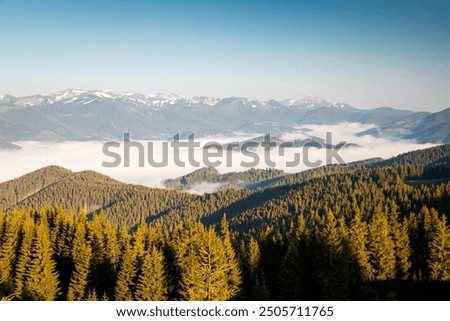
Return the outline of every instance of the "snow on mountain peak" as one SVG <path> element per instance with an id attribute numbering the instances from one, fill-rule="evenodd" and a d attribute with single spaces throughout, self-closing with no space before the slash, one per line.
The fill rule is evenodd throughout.
<path id="1" fill-rule="evenodd" d="M 345 104 L 328 100 L 315 95 L 311 95 L 299 100 L 294 99 L 290 99 L 280 102 L 286 106 L 291 107 L 313 108 L 326 107 L 341 108 L 345 107 Z"/>
<path id="2" fill-rule="evenodd" d="M 173 105 L 177 105 L 190 107 L 193 105 L 213 106 L 222 101 L 232 100 L 235 104 L 247 106 L 254 108 L 276 108 L 281 105 L 289 107 L 311 109 L 322 107 L 337 108 L 343 108 L 349 105 L 324 99 L 315 95 L 311 95 L 302 99 L 290 99 L 279 102 L 274 100 L 262 101 L 256 99 L 237 97 L 231 97 L 222 99 L 203 96 L 180 96 L 174 93 L 158 93 L 146 95 L 130 92 L 117 92 L 111 89 L 95 90 L 65 89 L 67 90 L 50 93 L 16 98 L 8 95 L 0 96 L 0 101 L 4 104 L 8 104 L 20 106 L 35 106 L 59 103 L 66 104 L 83 104 L 90 103 L 97 100 L 111 100 L 120 103 L 132 104 L 138 106 L 147 106 L 153 108 L 161 108 Z"/>

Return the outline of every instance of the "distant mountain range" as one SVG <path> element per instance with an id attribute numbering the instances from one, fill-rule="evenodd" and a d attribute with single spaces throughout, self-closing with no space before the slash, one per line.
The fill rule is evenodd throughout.
<path id="1" fill-rule="evenodd" d="M 134 93 L 120 93 L 109 90 L 94 91 L 69 89 L 60 92 L 24 97 L 0 96 L 0 148 L 17 148 L 11 142 L 28 140 L 47 141 L 57 141 L 114 140 L 121 139 L 124 132 L 130 132 L 133 139 L 171 139 L 175 133 L 185 134 L 195 132 L 196 136 L 215 135 L 225 135 L 237 132 L 252 133 L 287 132 L 295 130 L 296 126 L 307 124 L 335 124 L 343 122 L 359 122 L 365 124 L 374 124 L 375 128 L 359 134 L 381 136 L 399 139 L 413 139 L 421 143 L 450 143 L 450 108 L 437 113 L 415 112 L 384 107 L 369 110 L 355 108 L 345 103 L 335 102 L 312 96 L 300 100 L 266 101 L 235 97 L 221 99 L 201 96 L 183 97 L 173 94 L 161 94 L 145 95 Z"/>

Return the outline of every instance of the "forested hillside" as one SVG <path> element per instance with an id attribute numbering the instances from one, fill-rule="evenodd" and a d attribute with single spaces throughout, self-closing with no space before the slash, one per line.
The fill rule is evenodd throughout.
<path id="1" fill-rule="evenodd" d="M 240 300 L 272 300 L 423 299 L 450 299 L 450 229 L 448 225 L 450 210 L 450 183 L 445 171 L 449 166 L 450 146 L 439 146 L 431 149 L 405 154 L 381 164 L 369 161 L 345 167 L 332 166 L 293 176 L 292 182 L 255 191 L 231 189 L 201 196 L 173 190 L 153 189 L 141 186 L 124 184 L 94 172 L 75 173 L 58 167 L 49 167 L 0 185 L 0 203 L 3 210 L 0 214 L 0 296 L 6 299 L 66 300 Z"/>
<path id="2" fill-rule="evenodd" d="M 204 183 L 217 184 L 217 189 L 222 190 L 232 188 L 239 189 L 248 189 L 252 190 L 256 189 L 260 189 L 278 180 L 287 175 L 284 171 L 270 168 L 265 170 L 259 169 L 252 169 L 242 172 L 233 172 L 221 174 L 214 168 L 208 167 L 199 169 L 193 172 L 175 179 L 168 179 L 163 182 L 165 188 L 181 190 L 189 190 Z"/>

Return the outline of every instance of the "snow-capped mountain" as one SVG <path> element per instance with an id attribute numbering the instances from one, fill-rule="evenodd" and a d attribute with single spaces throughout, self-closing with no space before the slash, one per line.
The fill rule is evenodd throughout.
<path id="1" fill-rule="evenodd" d="M 69 89 L 53 93 L 22 97 L 6 95 L 0 97 L 0 147 L 15 141 L 30 140 L 46 141 L 51 140 L 98 140 L 121 139 L 124 132 L 130 132 L 133 139 L 167 139 L 178 133 L 186 134 L 194 132 L 197 136 L 218 134 L 227 135 L 236 132 L 261 133 L 276 132 L 288 132 L 303 124 L 334 124 L 344 122 L 356 122 L 374 124 L 380 129 L 373 133 L 394 133 L 399 137 L 413 137 L 419 141 L 436 142 L 445 142 L 450 139 L 448 124 L 450 119 L 441 120 L 449 115 L 443 112 L 439 118 L 439 135 L 429 135 L 433 130 L 433 117 L 427 117 L 427 138 L 420 137 L 413 131 L 425 128 L 421 122 L 431 113 L 418 113 L 390 108 L 379 108 L 371 110 L 358 109 L 344 103 L 330 101 L 316 96 L 312 96 L 297 100 L 278 101 L 274 100 L 261 101 L 256 99 L 238 97 L 216 98 L 201 96 L 192 96 L 184 97 L 172 93 L 142 94 L 130 92 L 121 93 L 110 90 L 89 90 Z M 414 119 L 414 122 L 401 122 L 405 119 Z"/>
<path id="2" fill-rule="evenodd" d="M 12 105 L 26 107 L 54 104 L 60 102 L 86 105 L 102 99 L 117 101 L 154 107 L 161 107 L 179 104 L 184 104 L 189 106 L 196 105 L 202 105 L 213 106 L 222 101 L 232 100 L 236 103 L 255 108 L 280 105 L 291 107 L 312 109 L 322 107 L 327 107 L 342 108 L 351 106 L 344 103 L 335 102 L 312 95 L 299 100 L 294 99 L 290 99 L 279 102 L 274 100 L 262 101 L 250 98 L 232 97 L 223 99 L 203 96 L 189 96 L 183 97 L 173 93 L 158 93 L 146 95 L 138 93 L 128 92 L 117 92 L 110 89 L 96 90 L 67 89 L 58 92 L 21 97 L 15 97 L 7 95 L 0 97 L 0 105 Z"/>
<path id="3" fill-rule="evenodd" d="M 87 105 L 99 100 L 105 100 L 120 101 L 124 103 L 129 103 L 137 105 L 144 105 L 152 107 L 162 107 L 177 104 L 183 104 L 190 105 L 194 104 L 215 105 L 220 99 L 208 97 L 193 96 L 191 97 L 182 97 L 172 93 L 159 93 L 147 95 L 129 92 L 117 92 L 110 89 L 98 90 L 89 90 L 69 89 L 67 90 L 45 94 L 41 94 L 23 97 L 15 97 L 7 95 L 0 97 L 0 105 L 12 105 L 26 107 L 45 105 L 49 105 L 61 102 L 65 104 L 71 104 Z"/>
<path id="4" fill-rule="evenodd" d="M 350 107 L 350 105 L 344 103 L 327 100 L 317 96 L 313 95 L 311 95 L 300 100 L 290 99 L 285 100 L 281 101 L 282 104 L 289 107 L 300 107 L 307 108 L 311 109 L 320 107 L 337 108 L 341 108 Z"/>

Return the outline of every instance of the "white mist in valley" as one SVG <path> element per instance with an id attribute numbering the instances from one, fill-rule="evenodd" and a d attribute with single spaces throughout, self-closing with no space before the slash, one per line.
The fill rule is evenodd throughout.
<path id="1" fill-rule="evenodd" d="M 173 151 L 169 142 L 168 155 L 169 165 L 161 168 L 151 167 L 147 162 L 147 142 L 139 141 L 144 147 L 145 167 L 139 167 L 138 148 L 131 148 L 130 161 L 130 167 L 124 167 L 123 158 L 123 141 L 120 148 L 111 150 L 121 155 L 122 162 L 119 166 L 112 168 L 102 166 L 102 162 L 110 162 L 114 159 L 103 154 L 103 142 L 60 142 L 56 143 L 40 142 L 15 142 L 23 149 L 19 150 L 6 150 L 0 151 L 0 182 L 9 180 L 46 166 L 53 165 L 61 166 L 73 171 L 94 170 L 126 183 L 140 184 L 152 187 L 161 187 L 164 179 L 182 176 L 199 168 L 188 163 L 188 153 L 186 148 L 180 148 L 180 160 L 186 163 L 184 167 L 175 165 Z M 356 123 L 344 123 L 336 125 L 306 125 L 298 128 L 298 132 L 291 132 L 283 134 L 281 138 L 286 141 L 292 141 L 296 139 L 304 139 L 311 135 L 325 140 L 326 132 L 332 132 L 333 144 L 337 144 L 341 141 L 358 145 L 361 147 L 348 147 L 340 149 L 339 154 L 346 163 L 376 157 L 389 158 L 405 152 L 436 146 L 432 144 L 418 144 L 413 141 L 400 140 L 394 141 L 383 138 L 376 138 L 368 135 L 360 137 L 356 134 L 374 126 Z M 270 159 L 276 163 L 276 168 L 292 173 L 308 169 L 303 160 L 303 148 L 286 148 L 283 156 L 279 155 L 279 148 L 274 148 L 270 154 Z M 221 161 L 221 165 L 217 167 L 219 172 L 244 171 L 249 169 L 242 166 L 241 162 L 250 162 L 254 160 L 238 151 L 230 152 L 228 162 L 225 149 L 222 157 L 211 157 L 209 161 Z M 211 142 L 222 144 L 233 142 L 239 142 L 256 137 L 258 134 L 237 134 L 232 137 L 207 137 L 196 139 L 202 145 Z M 319 159 L 324 165 L 326 158 L 326 150 L 312 147 L 308 149 L 308 159 L 313 162 Z M 220 184 L 203 184 L 193 188 L 191 192 L 200 194 L 213 191 L 218 188 Z M 162 158 L 162 141 L 154 141 L 152 158 L 158 163 Z M 254 151 L 258 156 L 260 161 L 256 167 L 263 169 L 269 167 L 265 161 L 264 148 L 258 147 Z M 204 167 L 203 158 L 204 149 L 200 147 L 194 150 L 194 159 L 200 163 L 200 167 Z M 286 163 L 293 160 L 295 152 L 300 154 L 300 164 L 294 167 L 289 167 Z"/>

